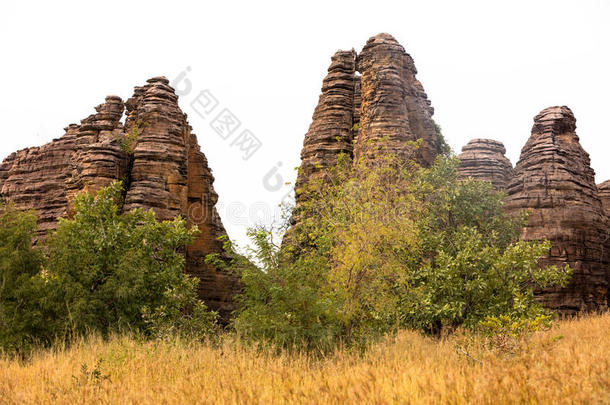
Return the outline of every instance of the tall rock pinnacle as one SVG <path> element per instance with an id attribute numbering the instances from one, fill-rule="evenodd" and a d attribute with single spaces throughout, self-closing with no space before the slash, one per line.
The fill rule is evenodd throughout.
<path id="1" fill-rule="evenodd" d="M 334 165 L 338 154 L 342 152 L 357 159 L 374 160 L 389 153 L 408 158 L 413 157 L 425 166 L 430 165 L 441 150 L 441 142 L 432 119 L 433 110 L 420 82 L 415 77 L 417 72 L 412 59 L 390 34 L 380 34 L 369 39 L 359 56 L 353 51 L 337 51 L 331 59 L 331 64 L 323 81 L 322 90 L 312 121 L 303 143 L 301 168 L 297 180 L 297 203 L 299 199 L 299 190 L 309 179 L 321 175 L 325 169 Z M 422 139 L 422 147 L 415 154 L 407 142 Z"/>
<path id="2" fill-rule="evenodd" d="M 390 34 L 381 33 L 369 39 L 358 57 L 358 71 L 362 73 L 361 86 L 362 98 L 360 116 L 360 129 L 354 150 L 355 158 L 373 160 L 388 153 L 411 158 L 412 152 L 406 145 L 407 142 L 422 139 L 423 144 L 416 156 L 423 165 L 430 165 L 440 150 L 440 143 L 432 117 L 434 111 L 421 84 L 415 77 L 417 72 L 413 60 Z"/>
<path id="3" fill-rule="evenodd" d="M 538 292 L 544 306 L 569 314 L 584 310 L 593 310 L 607 307 L 608 275 L 610 264 L 607 239 L 608 225 L 594 181 L 594 172 L 590 166 L 589 156 L 583 149 L 575 132 L 576 121 L 572 112 L 567 106 L 546 108 L 535 117 L 531 136 L 522 150 L 520 159 L 515 168 L 515 173 L 508 187 L 507 210 L 513 214 L 525 209 L 529 212 L 528 222 L 521 235 L 523 240 L 537 240 L 548 239 L 552 244 L 550 254 L 541 260 L 541 265 L 570 265 L 574 271 L 570 284 L 565 289 L 551 289 Z"/>
<path id="4" fill-rule="evenodd" d="M 305 181 L 323 173 L 322 169 L 334 166 L 337 162 L 337 156 L 341 153 L 345 153 L 352 157 L 356 116 L 356 84 L 358 80 L 355 74 L 356 53 L 352 51 L 338 51 L 333 55 L 327 76 L 323 79 L 322 92 L 314 112 L 312 122 L 305 136 L 301 157 L 302 161 L 296 187 L 298 191 Z"/>

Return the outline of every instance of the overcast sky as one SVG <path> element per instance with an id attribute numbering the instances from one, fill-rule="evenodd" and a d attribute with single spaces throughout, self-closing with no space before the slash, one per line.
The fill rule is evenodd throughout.
<path id="1" fill-rule="evenodd" d="M 435 109 L 434 118 L 456 152 L 473 137 L 489 137 L 503 142 L 514 165 L 530 133 L 533 117 L 544 107 L 567 104 L 575 113 L 581 144 L 589 152 L 598 183 L 610 178 L 610 1 L 465 1 L 435 1 L 261 2 L 101 1 L 48 2 L 4 1 L 0 4 L 0 42 L 2 79 L 0 159 L 20 148 L 43 144 L 62 135 L 64 127 L 85 117 L 111 93 L 128 99 L 134 86 L 144 84 L 147 78 L 163 74 L 172 80 L 184 72 L 192 87 L 182 87 L 181 107 L 186 112 L 216 178 L 215 187 L 220 196 L 219 212 L 231 237 L 244 244 L 246 228 L 258 222 L 269 222 L 272 211 L 291 188 L 277 183 L 294 181 L 304 135 L 308 129 L 330 58 L 337 49 L 361 49 L 369 37 L 380 32 L 392 33 L 414 59 L 423 85 Z M 226 141 L 209 125 L 214 116 L 197 113 L 190 104 L 204 91 L 218 102 L 213 114 L 227 108 L 242 124 Z M 233 140 L 245 129 L 261 141 L 261 146 L 247 161 Z"/>

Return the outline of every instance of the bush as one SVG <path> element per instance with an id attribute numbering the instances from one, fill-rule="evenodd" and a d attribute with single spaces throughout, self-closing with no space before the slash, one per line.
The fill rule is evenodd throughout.
<path id="1" fill-rule="evenodd" d="M 330 348 L 338 344 L 359 345 L 402 327 L 413 328 L 435 336 L 461 326 L 476 330 L 488 316 L 508 316 L 512 319 L 534 319 L 545 313 L 533 297 L 533 286 L 565 285 L 570 275 L 570 269 L 538 268 L 536 263 L 550 248 L 549 242 L 521 242 L 518 237 L 523 218 L 512 219 L 502 211 L 502 195 L 493 191 L 489 183 L 457 180 L 458 159 L 441 155 L 431 168 L 422 168 L 410 161 L 400 161 L 390 156 L 372 166 L 361 163 L 354 166 L 344 155 L 326 177 L 313 180 L 297 191 L 302 197 L 294 213 L 296 224 L 288 232 L 281 246 L 272 243 L 272 232 L 259 229 L 251 232 L 254 247 L 248 253 L 251 263 L 235 256 L 233 267 L 241 272 L 244 289 L 234 326 L 245 337 L 272 341 L 282 347 Z"/>
<path id="2" fill-rule="evenodd" d="M 457 181 L 458 160 L 440 158 L 431 169 L 421 169 L 414 183 L 414 192 L 421 208 L 417 218 L 417 238 L 420 243 L 417 251 L 405 252 L 404 262 L 415 264 L 406 266 L 407 275 L 401 288 L 399 309 L 402 325 L 420 329 L 433 334 L 439 334 L 443 328 L 452 330 L 462 325 L 474 330 L 488 316 L 508 315 L 515 319 L 533 319 L 547 312 L 534 300 L 533 286 L 546 287 L 553 285 L 565 286 L 571 274 L 569 267 L 560 269 L 555 266 L 537 267 L 538 260 L 549 252 L 551 246 L 549 241 L 533 242 L 519 241 L 519 233 L 527 218 L 512 218 L 503 212 L 503 194 L 494 192 L 490 183 L 471 180 Z"/>
<path id="3" fill-rule="evenodd" d="M 34 343 L 36 332 L 46 329 L 44 319 L 40 311 L 33 305 L 38 298 L 41 285 L 36 278 L 41 268 L 42 260 L 42 255 L 39 249 L 31 247 L 36 233 L 36 215 L 32 212 L 18 211 L 12 204 L 0 202 L 0 348 L 9 351 L 24 351 Z"/>
<path id="4" fill-rule="evenodd" d="M 107 336 L 112 332 L 134 332 L 145 337 L 162 338 L 178 334 L 190 337 L 204 337 L 215 333 L 217 314 L 209 311 L 196 294 L 198 279 L 185 274 L 185 249 L 197 231 L 195 227 L 188 230 L 182 217 L 171 221 L 157 222 L 152 210 L 145 212 L 138 209 L 122 214 L 121 182 L 117 182 L 106 188 L 102 188 L 95 198 L 87 193 L 79 193 L 74 200 L 74 217 L 60 219 L 56 232 L 48 237 L 45 255 L 31 245 L 37 227 L 34 213 L 17 211 L 9 204 L 0 204 L 0 348 L 9 351 L 25 351 L 35 343 L 47 345 L 58 339 L 69 339 L 92 332 Z"/>
<path id="5" fill-rule="evenodd" d="M 179 217 L 171 221 L 157 222 L 153 210 L 145 212 L 138 208 L 126 213 L 121 213 L 121 182 L 116 182 L 107 188 L 101 188 L 95 198 L 87 193 L 79 193 L 74 200 L 74 217 L 70 219 L 60 219 L 57 230 L 48 240 L 48 257 L 45 275 L 48 293 L 45 302 L 45 309 L 53 313 L 57 324 L 53 329 L 72 335 L 81 335 L 89 331 L 98 331 L 105 335 L 113 331 L 140 331 L 150 335 L 158 333 L 161 326 L 186 327 L 185 321 L 197 316 L 196 322 L 204 319 L 211 331 L 215 316 L 207 312 L 203 303 L 196 298 L 197 279 L 185 274 L 185 248 L 192 241 L 197 229 L 187 230 L 185 220 Z"/>

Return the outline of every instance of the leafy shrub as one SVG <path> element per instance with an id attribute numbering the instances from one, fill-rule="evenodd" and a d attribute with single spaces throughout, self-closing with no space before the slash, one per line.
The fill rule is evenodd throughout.
<path id="1" fill-rule="evenodd" d="M 0 204 L 0 347 L 7 351 L 25 351 L 34 343 L 49 345 L 59 338 L 71 338 L 93 332 L 106 336 L 113 332 L 133 331 L 148 337 L 158 338 L 178 334 L 191 337 L 203 337 L 215 333 L 217 314 L 208 310 L 196 294 L 198 279 L 185 274 L 185 249 L 198 231 L 195 227 L 188 230 L 182 217 L 171 221 L 157 222 L 153 210 L 146 212 L 138 209 L 122 214 L 121 183 L 117 182 L 100 190 L 95 198 L 87 193 L 79 193 L 74 200 L 74 217 L 60 219 L 56 232 L 48 237 L 45 255 L 31 245 L 37 227 L 34 213 L 17 211 L 9 204 Z"/>
<path id="2" fill-rule="evenodd" d="M 417 220 L 417 238 L 420 242 L 418 251 L 409 251 L 402 261 L 413 263 L 413 257 L 417 258 L 415 265 L 405 267 L 408 273 L 401 294 L 400 312 L 403 325 L 424 330 L 429 333 L 438 334 L 444 328 L 454 329 L 463 325 L 472 329 L 489 316 L 509 315 L 515 319 L 533 319 L 547 312 L 534 299 L 533 286 L 547 287 L 553 285 L 565 286 L 571 274 L 569 267 L 537 267 L 538 260 L 548 253 L 551 246 L 549 241 L 529 242 L 519 241 L 519 231 L 527 218 L 512 218 L 503 211 L 503 194 L 494 192 L 490 183 L 471 180 L 458 181 L 457 176 L 458 159 L 444 159 L 440 158 L 431 169 L 422 169 L 413 185 L 421 208 Z"/>
<path id="3" fill-rule="evenodd" d="M 355 165 L 343 155 L 336 168 L 329 170 L 325 177 L 312 180 L 297 192 L 303 197 L 294 213 L 296 224 L 287 233 L 281 246 L 273 242 L 273 234 L 267 230 L 252 230 L 253 247 L 247 254 L 250 262 L 235 255 L 232 267 L 241 271 L 244 290 L 240 297 L 241 307 L 233 324 L 241 335 L 256 340 L 270 341 L 282 347 L 296 346 L 324 350 L 339 344 L 358 345 L 401 327 L 412 328 L 435 335 L 461 327 L 476 330 L 488 316 L 508 316 L 512 319 L 534 319 L 546 313 L 534 299 L 533 286 L 565 285 L 570 275 L 570 268 L 539 268 L 536 263 L 550 248 L 549 242 L 522 242 L 517 236 L 525 218 L 511 218 L 502 211 L 502 194 L 494 192 L 489 183 L 457 180 L 457 158 L 441 155 L 431 168 L 421 168 L 414 163 L 388 156 L 374 164 L 359 163 Z"/>
<path id="4" fill-rule="evenodd" d="M 195 317 L 206 322 L 211 330 L 216 316 L 208 313 L 203 303 L 196 298 L 197 279 L 185 274 L 185 248 L 192 240 L 197 228 L 187 229 L 184 219 L 179 217 L 171 221 L 156 222 L 154 211 L 135 210 L 121 214 L 121 182 L 115 182 L 110 187 L 100 189 L 95 198 L 89 193 L 79 193 L 74 200 L 75 216 L 70 219 L 60 219 L 56 232 L 49 238 L 48 247 L 47 275 L 48 295 L 46 301 L 46 309 L 53 313 L 57 323 L 54 330 L 79 335 L 91 330 L 100 332 L 105 335 L 112 331 L 136 330 L 151 333 L 162 324 L 174 327 L 187 327 L 186 321 Z"/>
<path id="5" fill-rule="evenodd" d="M 550 315 L 540 315 L 534 318 L 520 318 L 516 319 L 508 315 L 503 315 L 499 316 L 489 316 L 480 322 L 480 330 L 488 339 L 489 347 L 508 353 L 515 353 L 521 348 L 523 343 L 536 332 L 547 330 L 551 325 L 552 319 Z"/>
<path id="6" fill-rule="evenodd" d="M 37 282 L 36 275 L 40 272 L 42 261 L 42 254 L 39 249 L 31 246 L 36 233 L 36 217 L 33 212 L 19 211 L 12 204 L 0 202 L 0 348 L 9 351 L 24 351 L 35 341 L 32 332 L 45 330 L 45 323 L 42 314 L 33 304 L 38 298 L 41 284 Z"/>

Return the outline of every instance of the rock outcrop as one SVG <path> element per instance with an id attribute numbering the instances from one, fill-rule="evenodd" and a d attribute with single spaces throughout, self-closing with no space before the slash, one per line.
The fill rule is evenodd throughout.
<path id="1" fill-rule="evenodd" d="M 540 265 L 570 265 L 574 272 L 569 285 L 562 289 L 551 289 L 538 292 L 542 304 L 566 314 L 573 314 L 583 310 L 598 310 L 607 306 L 609 260 L 607 243 L 608 225 L 594 181 L 594 172 L 590 166 L 589 156 L 583 149 L 575 132 L 576 121 L 572 112 L 567 106 L 546 108 L 535 117 L 531 136 L 522 150 L 521 156 L 507 190 L 508 194 L 506 205 L 508 211 L 515 214 L 523 210 L 529 210 L 528 222 L 521 235 L 524 240 L 550 239 L 552 246 L 549 255 L 541 260 Z"/>
<path id="2" fill-rule="evenodd" d="M 130 160 L 127 150 L 121 144 L 121 140 L 125 137 L 123 125 L 121 121 L 124 110 L 122 98 L 115 96 L 107 96 L 104 103 L 96 107 L 96 113 L 82 120 L 80 125 L 75 126 L 74 150 L 70 158 L 71 174 L 65 183 L 67 201 L 71 202 L 75 194 L 80 191 L 85 191 L 94 193 L 101 188 L 107 186 L 117 179 L 125 181 L 128 176 L 128 167 Z"/>
<path id="3" fill-rule="evenodd" d="M 48 231 L 55 229 L 57 218 L 66 216 L 68 212 L 68 204 L 66 183 L 72 174 L 71 158 L 74 152 L 75 140 L 80 126 L 73 124 L 65 128 L 65 133 L 62 137 L 40 147 L 27 148 L 13 153 L 4 159 L 0 168 L 0 194 L 20 208 L 35 209 L 38 215 L 39 237 L 44 237 Z"/>
<path id="4" fill-rule="evenodd" d="M 356 140 L 354 153 L 356 160 L 363 158 L 373 161 L 384 155 L 390 154 L 410 158 L 413 154 L 411 148 L 407 147 L 407 142 L 422 139 L 423 143 L 417 154 L 418 160 L 424 165 L 430 165 L 440 151 L 441 145 L 432 117 L 434 111 L 421 84 L 415 77 L 417 72 L 412 58 L 390 34 L 381 33 L 369 39 L 358 57 L 358 71 L 362 74 L 361 88 L 360 130 Z"/>
<path id="5" fill-rule="evenodd" d="M 352 51 L 337 51 L 331 59 L 331 64 L 323 81 L 322 90 L 318 104 L 315 109 L 310 127 L 305 137 L 301 154 L 302 163 L 296 185 L 298 191 L 306 181 L 322 174 L 324 169 L 334 166 L 340 153 L 344 153 L 353 156 L 354 125 L 358 120 L 355 116 L 357 110 L 356 105 L 356 88 L 358 81 L 355 74 L 356 52 Z"/>
<path id="6" fill-rule="evenodd" d="M 462 153 L 457 157 L 460 159 L 459 178 L 472 178 L 476 180 L 487 181 L 491 182 L 494 188 L 500 191 L 504 191 L 508 185 L 512 175 L 512 164 L 505 155 L 506 151 L 504 146 L 501 142 L 490 139 L 472 139 L 467 145 L 462 148 Z"/>
<path id="7" fill-rule="evenodd" d="M 217 239 L 226 233 L 215 207 L 218 197 L 213 187 L 214 178 L 184 113 L 179 109 L 177 96 L 164 77 L 149 79 L 145 86 L 135 88 L 134 94 L 125 104 L 118 96 L 108 96 L 103 104 L 96 107 L 96 113 L 82 120 L 80 124 L 70 124 L 63 136 L 41 147 L 29 148 L 11 154 L 0 164 L 0 194 L 21 208 L 36 210 L 40 229 L 39 238 L 43 238 L 49 231 L 55 229 L 58 217 L 70 216 L 72 199 L 78 191 L 94 192 L 116 180 L 123 180 L 126 189 L 125 210 L 134 208 L 153 209 L 159 220 L 172 219 L 179 215 L 185 218 L 189 227 L 196 224 L 201 232 L 187 251 L 187 266 L 186 271 L 200 278 L 199 293 L 209 306 L 227 319 L 234 306 L 232 298 L 238 287 L 236 278 L 205 263 L 205 255 L 212 253 L 222 253 L 222 242 Z M 126 106 L 126 124 L 120 123 Z"/>
<path id="8" fill-rule="evenodd" d="M 331 64 L 323 81 L 322 90 L 312 121 L 303 143 L 302 161 L 296 185 L 298 203 L 300 187 L 310 179 L 319 176 L 329 167 L 335 165 L 338 153 L 344 153 L 357 160 L 364 159 L 368 162 L 373 162 L 382 156 L 390 154 L 416 159 L 425 166 L 430 165 L 441 150 L 442 143 L 432 119 L 433 109 L 421 84 L 415 77 L 417 72 L 412 59 L 391 35 L 382 33 L 369 39 L 359 56 L 353 51 L 337 51 L 331 59 Z M 408 142 L 419 140 L 423 142 L 418 151 L 414 151 Z"/>

